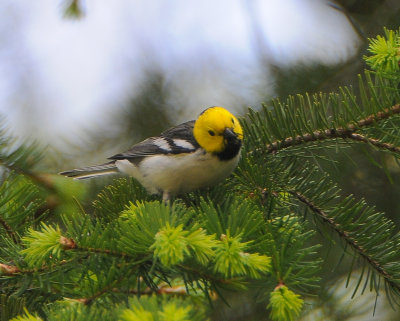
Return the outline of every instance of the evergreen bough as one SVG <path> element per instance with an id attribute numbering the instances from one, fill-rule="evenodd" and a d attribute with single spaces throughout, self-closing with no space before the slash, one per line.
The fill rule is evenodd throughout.
<path id="1" fill-rule="evenodd" d="M 358 88 L 342 87 L 336 93 L 292 96 L 285 101 L 274 100 L 259 111 L 250 110 L 242 122 L 245 132 L 245 147 L 240 164 L 233 177 L 208 191 L 192 193 L 168 205 L 149 195 L 131 178 L 119 178 L 101 192 L 93 202 L 93 210 L 83 210 L 80 204 L 86 195 L 81 184 L 55 175 L 39 173 L 33 169 L 40 157 L 35 146 L 21 146 L 16 149 L 4 131 L 0 136 L 0 161 L 4 169 L 0 189 L 0 320 L 98 320 L 150 321 L 206 320 L 217 298 L 224 300 L 230 292 L 245 292 L 256 289 L 257 297 L 268 308 L 272 320 L 283 321 L 296 320 L 301 313 L 306 296 L 316 294 L 319 286 L 319 270 L 323 260 L 313 238 L 316 230 L 325 229 L 335 234 L 353 260 L 361 265 L 361 273 L 353 292 L 375 291 L 377 295 L 383 290 L 395 309 L 400 302 L 400 237 L 393 222 L 362 200 L 357 200 L 351 195 L 345 196 L 321 164 L 352 147 L 362 145 L 369 154 L 386 153 L 398 162 L 400 155 L 400 84 L 400 32 L 385 30 L 385 36 L 370 40 L 369 56 L 364 59 L 372 69 L 359 77 Z"/>

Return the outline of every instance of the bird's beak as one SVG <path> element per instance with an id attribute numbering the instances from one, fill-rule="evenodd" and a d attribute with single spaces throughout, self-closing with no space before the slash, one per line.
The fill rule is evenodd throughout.
<path id="1" fill-rule="evenodd" d="M 237 134 L 234 132 L 232 128 L 225 128 L 224 132 L 223 133 L 223 137 L 229 140 L 230 139 L 235 139 L 237 138 Z"/>

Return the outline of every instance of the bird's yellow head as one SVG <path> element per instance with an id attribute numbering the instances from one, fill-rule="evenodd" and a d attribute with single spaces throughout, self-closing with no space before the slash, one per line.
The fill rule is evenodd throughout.
<path id="1" fill-rule="evenodd" d="M 193 132 L 196 140 L 202 148 L 208 152 L 217 154 L 222 153 L 228 148 L 233 148 L 237 149 L 236 155 L 239 152 L 243 138 L 243 130 L 237 118 L 228 111 L 222 107 L 210 107 L 200 114 L 195 123 Z"/>

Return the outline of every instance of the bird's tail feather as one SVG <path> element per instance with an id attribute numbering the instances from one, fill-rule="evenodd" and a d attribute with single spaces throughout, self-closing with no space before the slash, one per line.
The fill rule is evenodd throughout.
<path id="1" fill-rule="evenodd" d="M 114 161 L 103 164 L 94 166 L 87 167 L 61 172 L 59 174 L 64 176 L 71 177 L 75 179 L 86 179 L 94 177 L 112 174 L 119 172 L 115 164 L 115 161 Z"/>

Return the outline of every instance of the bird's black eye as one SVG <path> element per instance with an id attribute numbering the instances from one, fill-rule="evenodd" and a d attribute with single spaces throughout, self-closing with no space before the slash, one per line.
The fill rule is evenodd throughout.
<path id="1" fill-rule="evenodd" d="M 215 132 L 211 130 L 208 131 L 209 135 L 214 136 L 215 136 Z"/>
<path id="2" fill-rule="evenodd" d="M 231 118 L 232 125 L 233 124 L 235 123 L 233 118 Z"/>

